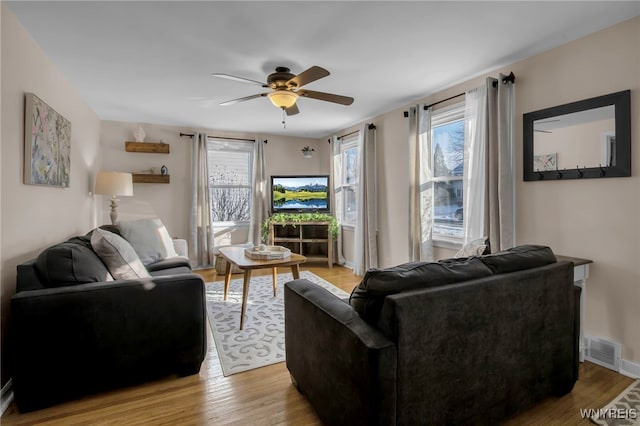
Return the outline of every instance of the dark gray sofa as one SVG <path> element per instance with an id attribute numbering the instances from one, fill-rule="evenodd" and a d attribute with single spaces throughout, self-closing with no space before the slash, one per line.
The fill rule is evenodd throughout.
<path id="1" fill-rule="evenodd" d="M 14 394 L 19 410 L 23 412 L 41 408 L 92 393 L 174 374 L 189 375 L 198 373 L 206 352 L 206 335 L 204 283 L 200 276 L 192 273 L 188 259 L 181 257 L 168 258 L 146 266 L 151 278 L 104 281 L 109 274 L 101 259 L 91 250 L 90 233 L 46 249 L 36 259 L 17 266 L 17 291 L 11 301 L 11 365 Z"/>
<path id="2" fill-rule="evenodd" d="M 331 425 L 495 424 L 547 397 L 570 392 L 578 376 L 579 289 L 573 285 L 573 265 L 568 262 L 558 262 L 549 247 L 520 246 L 505 252 L 465 259 L 454 259 L 433 263 L 411 263 L 388 269 L 369 271 L 351 295 L 350 303 L 303 279 L 286 283 L 285 290 L 286 363 L 294 383 L 307 398 L 325 423 Z"/>

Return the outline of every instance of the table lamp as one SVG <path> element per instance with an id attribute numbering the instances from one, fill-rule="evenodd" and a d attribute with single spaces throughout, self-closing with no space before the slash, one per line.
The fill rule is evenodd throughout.
<path id="1" fill-rule="evenodd" d="M 118 201 L 117 196 L 133 196 L 133 190 L 132 173 L 115 172 L 102 172 L 102 171 L 97 174 L 95 186 L 95 194 L 111 195 L 111 211 L 110 216 L 112 224 L 116 225 L 117 219 L 117 213 Z"/>

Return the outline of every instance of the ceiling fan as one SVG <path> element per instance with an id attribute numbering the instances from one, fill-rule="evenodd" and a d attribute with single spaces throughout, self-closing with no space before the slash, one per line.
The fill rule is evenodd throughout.
<path id="1" fill-rule="evenodd" d="M 280 66 L 275 69 L 275 72 L 268 75 L 266 83 L 222 73 L 214 73 L 213 76 L 246 83 L 258 85 L 264 88 L 271 88 L 271 91 L 235 99 L 220 103 L 221 107 L 234 104 L 261 97 L 268 97 L 274 105 L 283 110 L 283 114 L 290 115 L 294 115 L 300 113 L 296 102 L 299 97 L 308 98 L 331 102 L 346 105 L 352 105 L 354 98 L 340 95 L 303 89 L 302 87 L 312 82 L 330 75 L 330 71 L 318 66 L 314 66 L 296 75 L 292 74 L 289 68 Z"/>

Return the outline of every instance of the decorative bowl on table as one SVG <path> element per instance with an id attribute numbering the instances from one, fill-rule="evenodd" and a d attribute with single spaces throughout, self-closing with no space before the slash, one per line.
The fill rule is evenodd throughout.
<path id="1" fill-rule="evenodd" d="M 255 246 L 252 248 L 245 248 L 245 256 L 251 258 L 251 259 L 266 260 L 284 259 L 290 257 L 291 253 L 291 250 L 285 247 L 279 246 L 271 246 L 261 245 L 259 246 Z"/>

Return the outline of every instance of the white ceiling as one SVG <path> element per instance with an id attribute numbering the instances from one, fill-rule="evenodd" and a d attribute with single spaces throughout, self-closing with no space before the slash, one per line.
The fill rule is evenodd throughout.
<path id="1" fill-rule="evenodd" d="M 624 2 L 599 1 L 535 2 L 367 2 L 294 2 L 142 1 L 138 2 L 54 1 L 5 1 L 17 18 L 101 119 L 256 133 L 322 137 L 400 107 L 462 81 L 583 36 L 640 14 L 640 1 Z M 282 129 L 281 112 L 264 97 L 222 108 L 218 103 L 264 91 L 258 86 L 212 77 L 212 73 L 225 73 L 262 81 L 280 64 L 298 73 L 316 64 L 329 70 L 331 75 L 304 88 L 355 97 L 353 105 L 345 106 L 308 99 L 298 100 L 300 114 L 287 118 L 287 129 Z"/>

